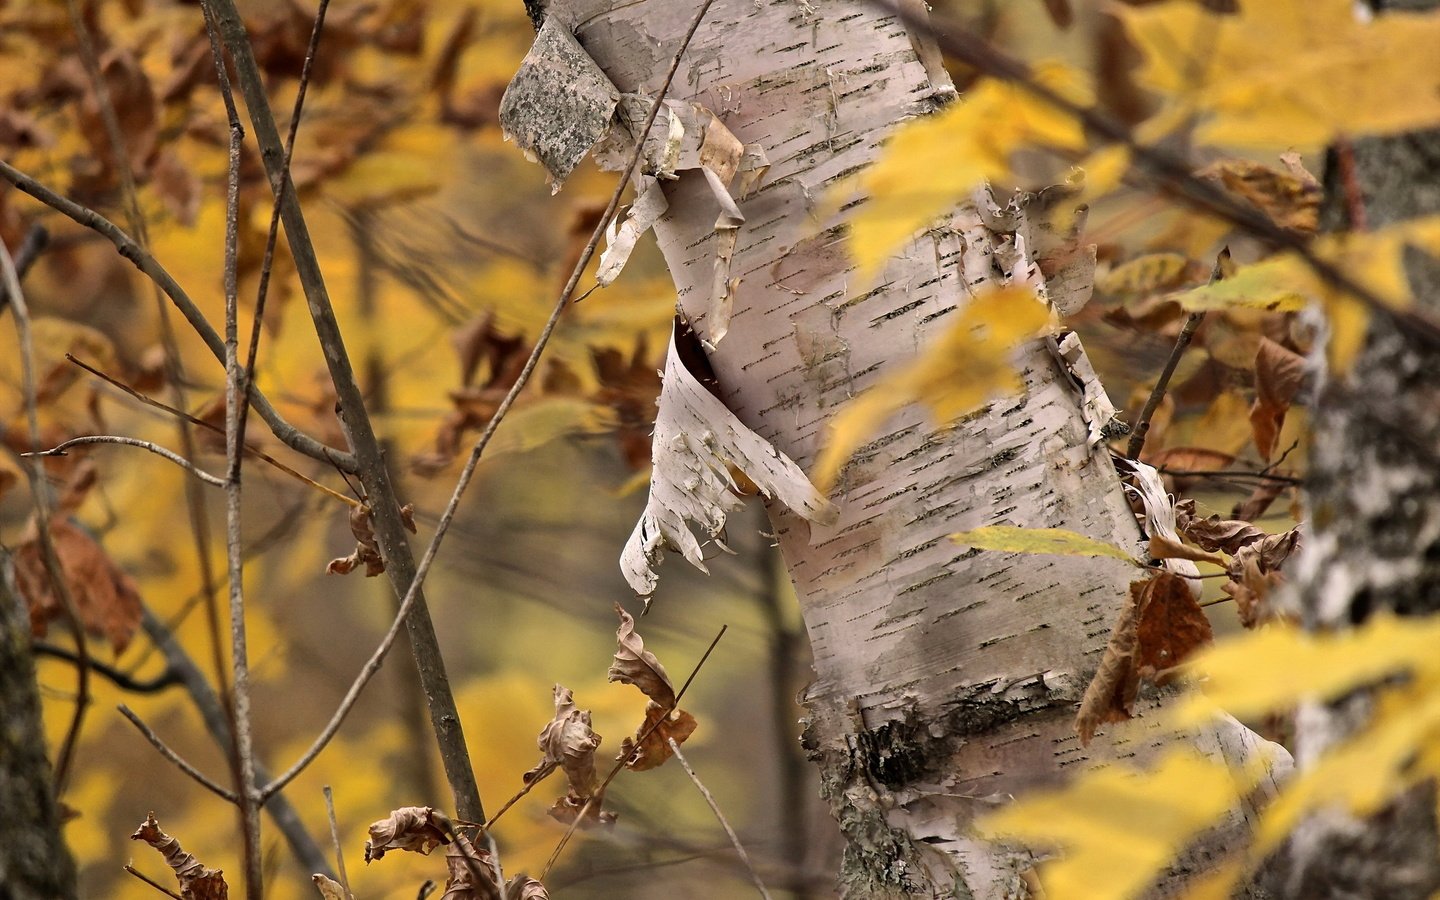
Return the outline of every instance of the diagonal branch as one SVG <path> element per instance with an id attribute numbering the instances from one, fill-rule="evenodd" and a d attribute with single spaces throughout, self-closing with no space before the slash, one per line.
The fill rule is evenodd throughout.
<path id="1" fill-rule="evenodd" d="M 96 212 L 56 193 L 29 176 L 0 159 L 0 178 L 80 225 L 96 232 L 111 242 L 119 253 L 160 288 L 182 314 L 218 360 L 224 361 L 223 340 L 189 296 L 161 264 L 118 226 Z M 252 389 L 251 402 L 277 438 L 298 452 L 348 472 L 355 471 L 356 461 L 351 454 L 325 445 L 288 422 L 258 389 Z"/>

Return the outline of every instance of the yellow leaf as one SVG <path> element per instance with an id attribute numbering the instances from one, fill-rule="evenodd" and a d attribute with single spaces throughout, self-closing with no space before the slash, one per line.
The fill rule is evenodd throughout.
<path id="1" fill-rule="evenodd" d="M 1287 256 L 1268 259 L 1261 262 L 1239 268 L 1234 275 L 1175 295 L 1174 299 L 1185 309 L 1192 312 L 1236 308 L 1258 309 L 1275 312 L 1297 311 L 1306 305 L 1309 298 L 1302 290 L 1312 282 L 1298 261 Z"/>
<path id="2" fill-rule="evenodd" d="M 1076 120 L 1016 86 L 995 80 L 983 80 L 960 101 L 941 112 L 916 121 L 895 132 L 878 161 L 836 189 L 845 195 L 856 194 L 866 199 L 850 220 L 852 253 L 862 280 L 872 279 L 884 261 L 912 234 L 959 203 L 988 180 L 1014 181 L 1010 158 L 1019 150 L 1037 145 L 1075 150 L 1085 147 L 1084 132 Z M 1036 80 L 1087 106 L 1091 93 L 1077 72 L 1057 64 L 1036 66 Z"/>
<path id="3" fill-rule="evenodd" d="M 1177 749 L 1164 756 L 1149 773 L 1138 773 L 1119 767 L 1098 768 L 1087 772 L 1063 789 L 1023 797 L 1013 805 L 980 821 L 977 827 L 984 833 L 1059 849 L 1063 856 L 1041 866 L 1041 880 L 1048 894 L 1058 897 L 1084 897 L 1093 900 L 1120 900 L 1137 896 L 1198 833 L 1216 824 L 1249 788 L 1253 780 L 1187 749 Z"/>
<path id="4" fill-rule="evenodd" d="M 1433 48 L 1440 45 L 1440 14 L 1393 12 L 1362 22 L 1347 0 L 1243 0 L 1238 14 L 1214 14 L 1187 0 L 1173 0 L 1140 8 L 1117 5 L 1115 9 L 1145 61 L 1138 79 L 1168 99 L 1158 116 L 1168 123 L 1184 122 L 1191 111 L 1199 114 L 1198 138 L 1211 144 L 1273 148 L 1325 144 L 1338 134 L 1390 134 L 1420 129 L 1440 122 L 1440 70 L 1433 65 Z"/>
<path id="5" fill-rule="evenodd" d="M 822 492 L 832 486 L 843 464 L 853 455 L 890 415 L 913 402 L 925 402 L 937 423 L 946 425 L 997 396 L 1018 393 L 1024 386 L 1010 359 L 1015 346 L 1044 332 L 1050 321 L 1050 313 L 1029 288 L 1007 287 L 991 291 L 972 300 L 957 316 L 957 321 L 927 347 L 922 355 L 891 374 L 850 402 L 833 419 L 829 441 L 818 458 L 812 478 Z"/>
<path id="6" fill-rule="evenodd" d="M 989 526 L 950 535 L 953 541 L 980 549 L 1023 553 L 1094 557 L 1106 557 L 1124 560 L 1139 565 L 1132 555 L 1114 544 L 1064 529 L 1046 528 L 1024 528 L 1008 526 Z"/>
<path id="7" fill-rule="evenodd" d="M 1433 648 L 1440 645 L 1440 620 L 1399 619 L 1389 614 L 1378 614 L 1360 628 L 1337 633 L 1314 633 L 1277 625 L 1250 632 L 1241 637 L 1221 642 L 1195 660 L 1189 667 L 1192 680 L 1198 682 L 1204 694 L 1192 694 L 1175 709 L 1176 721 L 1186 724 L 1206 720 L 1219 709 L 1243 720 L 1290 708 L 1302 700 L 1322 702 L 1384 678 L 1411 670 L 1435 670 L 1440 661 Z"/>

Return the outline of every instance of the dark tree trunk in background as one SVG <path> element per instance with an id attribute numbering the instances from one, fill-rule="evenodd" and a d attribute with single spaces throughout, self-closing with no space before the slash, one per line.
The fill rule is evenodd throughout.
<path id="1" fill-rule="evenodd" d="M 45 753 L 45 740 L 32 652 L 29 616 L 13 587 L 9 557 L 0 554 L 0 900 L 63 900 L 77 896 L 74 864 L 61 837 L 51 767 Z"/>
<path id="2" fill-rule="evenodd" d="M 1440 348 L 1378 317 L 1372 320 L 1364 354 L 1348 377 L 1332 379 L 1321 392 L 1314 421 L 1309 490 L 1311 533 L 1297 574 L 1301 611 L 1307 627 L 1327 629 L 1359 624 L 1381 609 L 1404 616 L 1440 613 Z M 1309 900 L 1367 897 L 1422 900 L 1440 890 L 1440 835 L 1437 831 L 1434 786 L 1429 784 L 1402 798 L 1380 815 L 1364 823 L 1337 817 L 1316 817 L 1294 834 L 1285 866 L 1287 896 Z M 1328 229 L 1353 228 L 1358 208 L 1371 230 L 1410 218 L 1440 214 L 1440 129 L 1389 138 L 1366 139 L 1331 151 L 1326 174 Z M 1351 731 L 1369 713 L 1369 696 L 1359 696 L 1328 708 L 1308 711 L 1299 719 L 1297 760 L 1302 762 Z M 1432 317 L 1440 315 L 1440 262 L 1418 253 L 1406 260 L 1418 306 Z M 1437 0 L 1372 2 L 1377 11 L 1434 9 Z"/>

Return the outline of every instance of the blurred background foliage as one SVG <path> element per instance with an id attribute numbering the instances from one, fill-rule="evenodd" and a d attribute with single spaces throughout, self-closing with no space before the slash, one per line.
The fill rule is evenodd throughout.
<path id="1" fill-rule="evenodd" d="M 453 461 L 509 385 L 614 183 L 588 165 L 552 198 L 540 170 L 505 143 L 495 120 L 500 95 L 533 36 L 520 0 L 379 0 L 331 7 L 292 169 L 348 343 L 422 533 L 433 525 L 459 466 Z M 614 561 L 642 505 L 649 427 L 674 295 L 654 247 L 639 253 L 621 281 L 568 310 L 528 397 L 500 430 L 427 587 L 488 811 L 499 809 L 538 757 L 534 738 L 552 714 L 551 685 L 571 687 L 612 753 L 639 718 L 634 689 L 604 681 L 614 643 L 614 602 L 633 602 Z M 167 0 L 3 0 L 0 4 L 0 154 L 15 167 L 125 226 L 128 167 L 151 249 L 213 321 L 221 321 L 226 123 L 198 5 Z M 799 749 L 796 698 L 809 673 L 800 618 L 758 508 L 729 526 L 737 556 L 716 561 L 710 579 L 674 564 L 640 632 L 680 681 L 724 623 L 730 628 L 686 700 L 701 725 L 686 749 L 773 888 L 807 896 L 829 895 L 840 843 Z M 0 191 L 0 237 L 13 249 L 36 222 L 51 230 L 51 244 L 25 281 L 46 392 L 41 414 L 45 445 L 86 433 L 124 434 L 176 446 L 176 422 L 66 362 L 65 353 L 210 422 L 223 413 L 223 371 L 178 319 L 179 377 L 167 367 L 154 288 L 105 242 L 13 190 Z M 259 752 L 272 769 L 284 768 L 312 741 L 389 621 L 396 603 L 385 581 L 324 575 L 325 562 L 352 547 L 344 505 L 254 460 L 246 478 L 247 590 Z M 64 801 L 71 817 L 66 830 L 89 897 L 150 897 L 154 892 L 119 869 L 126 860 L 161 878 L 161 860 L 126 839 L 149 810 L 204 863 L 240 873 L 235 812 L 168 765 L 114 710 L 126 702 L 187 758 L 223 780 L 227 765 L 180 688 L 137 696 L 99 677 Z M 443 879 L 443 862 L 402 853 L 361 869 L 366 825 L 402 805 L 450 805 L 408 652 L 398 647 L 334 744 L 285 791 L 323 847 L 329 845 L 321 785 L 333 785 L 352 886 L 358 897 L 411 897 L 424 878 Z M 1118 190 L 1091 210 L 1088 238 L 1101 246 L 1101 291 L 1076 322 L 1111 394 L 1132 421 L 1186 316 L 1166 294 L 1204 279 L 1225 230 L 1141 191 Z M 210 538 L 196 537 L 181 471 L 152 455 L 99 446 L 47 465 L 58 489 L 87 461 L 98 475 L 74 515 L 137 586 L 144 604 L 213 675 L 204 583 L 224 568 L 219 497 L 200 514 Z M 621 776 L 606 797 L 621 818 L 612 830 L 582 834 L 547 882 L 561 897 L 744 896 L 752 889 L 712 816 L 678 767 Z M 1254 397 L 1254 359 L 1261 336 L 1287 340 L 1288 317 L 1240 310 L 1211 313 L 1152 430 L 1146 457 L 1188 471 L 1259 463 L 1246 413 Z M 1060 58 L 1094 75 L 1100 107 L 1129 123 L 1148 113 L 1122 29 L 1092 4 L 958 0 L 937 6 L 1023 59 Z M 282 240 L 259 355 L 258 384 L 293 423 L 342 446 L 324 365 Z M 244 6 L 278 118 L 288 119 L 314 11 L 303 1 L 261 0 Z M 21 541 L 31 508 L 14 452 L 28 449 L 13 328 L 0 328 L 0 541 Z M 564 830 L 544 814 L 554 792 L 544 785 L 507 814 L 496 829 L 507 872 L 539 871 Z M 251 315 L 271 204 L 259 160 L 248 146 L 242 169 L 241 320 Z M 75 667 L 46 657 L 39 669 L 51 746 L 60 743 L 72 717 Z M 265 835 L 270 897 L 312 897 L 314 890 L 267 819 Z M 120 653 L 92 638 L 96 658 L 144 679 L 164 670 L 163 657 L 141 633 Z M 1183 476 L 1174 486 L 1200 496 L 1203 511 L 1229 512 L 1254 484 Z M 126 137 L 122 159 L 108 138 L 76 23 L 81 23 Z M 336 474 L 289 452 L 252 420 L 249 440 L 337 490 L 349 491 Z M 1128 259 L 1163 251 L 1179 261 L 1143 274 L 1119 268 Z M 223 444 L 198 431 L 199 463 L 214 472 L 223 464 Z M 1276 447 L 1297 445 L 1304 419 L 1292 410 Z M 57 624 L 43 640 L 65 648 L 73 639 Z M 1300 472 L 1303 447 L 1276 471 Z M 954 69 L 962 91 L 975 73 Z"/>

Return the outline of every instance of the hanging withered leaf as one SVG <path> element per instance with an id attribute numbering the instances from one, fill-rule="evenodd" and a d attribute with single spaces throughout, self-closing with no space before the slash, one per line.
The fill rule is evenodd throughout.
<path id="1" fill-rule="evenodd" d="M 111 560 L 102 547 L 85 531 L 66 520 L 51 520 L 49 530 L 65 589 L 74 605 L 74 611 L 87 634 L 107 639 L 115 653 L 123 652 L 139 627 L 142 614 L 141 598 L 134 580 Z M 30 535 L 15 549 L 15 575 L 18 589 L 27 602 L 33 636 L 45 636 L 50 622 L 66 617 L 64 595 L 56 590 L 37 531 L 32 526 Z"/>
<path id="2" fill-rule="evenodd" d="M 385 564 L 372 525 L 373 511 L 367 502 L 349 509 L 349 524 L 356 541 L 356 548 L 350 555 L 334 559 L 326 567 L 326 574 L 348 574 L 363 563 L 367 577 L 373 577 L 385 572 Z M 407 504 L 400 509 L 402 523 L 412 533 L 416 533 L 413 504 Z"/>
<path id="3" fill-rule="evenodd" d="M 624 737 L 617 759 L 623 761 L 626 767 L 634 771 L 644 771 L 658 767 L 674 755 L 668 740 L 673 739 L 676 744 L 681 744 L 696 731 L 698 723 L 691 714 L 679 708 L 666 712 L 669 708 L 652 700 L 647 703 L 644 720 L 637 729 L 634 738 Z"/>
<path id="4" fill-rule="evenodd" d="M 445 855 L 448 875 L 442 900 L 502 900 L 501 888 L 496 881 L 493 860 L 488 850 L 475 847 L 465 835 L 456 833 L 455 839 L 446 849 Z"/>
<path id="5" fill-rule="evenodd" d="M 166 863 L 175 873 L 183 900 L 227 900 L 228 888 L 221 870 L 207 868 L 192 855 L 184 851 L 178 841 L 164 832 L 151 812 L 140 826 L 131 836 L 132 840 L 144 841 L 162 854 Z"/>
<path id="6" fill-rule="evenodd" d="M 616 634 L 618 647 L 606 678 L 611 682 L 620 682 L 636 686 L 653 701 L 667 708 L 675 703 L 675 692 L 671 681 L 663 666 L 655 655 L 644 648 L 643 640 L 636 631 L 633 617 L 617 603 L 615 608 L 620 621 Z"/>
<path id="7" fill-rule="evenodd" d="M 1261 337 L 1254 361 L 1256 397 L 1249 414 L 1255 446 L 1261 457 L 1268 462 L 1271 458 L 1288 410 L 1305 381 L 1307 370 L 1305 357 L 1266 337 Z"/>
<path id="8" fill-rule="evenodd" d="M 551 816 L 569 823 L 590 800 L 586 824 L 608 824 L 616 819 L 613 813 L 601 811 L 601 798 L 598 794 L 599 780 L 595 766 L 595 754 L 603 739 L 591 728 L 591 712 L 576 708 L 572 691 L 558 684 L 554 688 L 555 715 L 540 733 L 537 742 L 543 758 L 522 777 L 527 784 L 543 779 L 557 768 L 564 770 L 568 784 L 567 794 L 559 799 L 550 810 Z"/>
<path id="9" fill-rule="evenodd" d="M 1129 601 L 1113 628 L 1099 667 L 1083 696 L 1075 722 L 1075 730 L 1083 745 L 1088 745 L 1099 725 L 1128 719 L 1142 679 L 1158 683 L 1198 648 L 1210 642 L 1212 633 L 1209 624 L 1185 578 L 1163 569 L 1151 578 L 1133 582 L 1129 589 Z"/>
<path id="10" fill-rule="evenodd" d="M 366 863 L 382 858 L 386 852 L 397 850 L 410 851 L 428 855 L 435 847 L 449 842 L 455 832 L 448 816 L 430 807 L 402 807 L 393 811 L 386 818 L 373 823 L 368 827 L 369 837 L 365 844 L 364 857 Z"/>
<path id="11" fill-rule="evenodd" d="M 637 593 L 648 598 L 659 582 L 655 571 L 667 547 L 678 550 L 692 565 L 707 573 L 699 543 L 688 525 L 697 523 L 709 538 L 718 538 L 728 514 L 743 507 L 728 469 L 732 465 L 744 472 L 766 497 L 775 498 L 806 519 L 818 522 L 833 521 L 837 511 L 811 484 L 801 469 L 790 459 L 748 428 L 682 364 L 678 349 L 683 322 L 677 317 L 667 358 L 652 443 L 653 468 L 647 505 L 620 558 L 626 580 Z"/>

